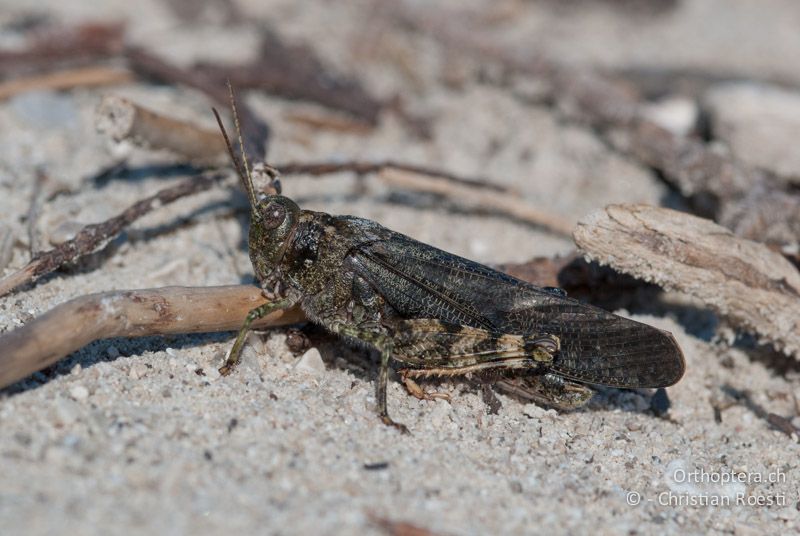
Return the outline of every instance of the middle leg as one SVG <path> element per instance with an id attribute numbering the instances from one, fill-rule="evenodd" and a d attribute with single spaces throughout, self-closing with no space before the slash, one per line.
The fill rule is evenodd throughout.
<path id="1" fill-rule="evenodd" d="M 379 351 L 381 358 L 376 393 L 379 415 L 383 423 L 397 428 L 403 433 L 410 433 L 405 425 L 396 422 L 388 415 L 387 394 L 389 363 L 393 354 L 393 340 L 376 329 L 361 328 L 350 325 L 340 324 L 333 326 L 332 331 L 340 335 L 360 340 L 373 346 Z"/>

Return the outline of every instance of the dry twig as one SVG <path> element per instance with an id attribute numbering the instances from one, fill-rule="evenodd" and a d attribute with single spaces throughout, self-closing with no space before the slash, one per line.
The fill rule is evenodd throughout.
<path id="1" fill-rule="evenodd" d="M 372 162 L 348 161 L 344 162 L 301 164 L 294 163 L 277 166 L 282 174 L 307 174 L 316 176 L 347 171 L 363 174 L 375 172 L 384 183 L 393 187 L 444 196 L 452 200 L 470 205 L 480 209 L 501 213 L 508 216 L 549 230 L 563 236 L 570 236 L 572 229 L 571 223 L 557 215 L 533 207 L 514 194 L 485 180 L 479 179 L 468 179 L 437 170 L 390 161 Z"/>
<path id="2" fill-rule="evenodd" d="M 134 79 L 132 75 L 128 70 L 110 67 L 84 67 L 54 72 L 6 81 L 0 84 L 0 100 L 7 99 L 18 94 L 36 90 L 64 90 L 79 87 L 111 85 L 128 83 Z"/>
<path id="3" fill-rule="evenodd" d="M 209 188 L 220 178 L 217 174 L 213 176 L 200 176 L 189 179 L 174 186 L 163 189 L 151 196 L 137 202 L 117 216 L 103 222 L 86 226 L 73 238 L 46 252 L 40 253 L 23 268 L 0 280 L 0 297 L 21 285 L 34 281 L 40 277 L 51 272 L 80 257 L 95 251 L 98 247 L 112 239 L 128 226 L 154 209 L 173 202 L 181 198 Z"/>
<path id="4" fill-rule="evenodd" d="M 220 287 L 168 287 L 156 289 L 113 291 L 79 297 L 58 306 L 43 315 L 0 337 L 0 346 L 3 350 L 0 360 L 0 388 L 7 386 L 53 363 L 95 340 L 116 337 L 138 337 L 156 335 L 228 331 L 238 329 L 249 311 L 266 301 L 259 288 L 251 286 L 224 286 Z M 304 316 L 298 307 L 282 311 L 277 311 L 255 322 L 256 327 L 280 326 L 303 321 Z"/>
<path id="5" fill-rule="evenodd" d="M 377 173 L 382 180 L 392 186 L 422 192 L 438 194 L 486 210 L 497 211 L 524 222 L 543 227 L 563 236 L 569 236 L 572 230 L 572 224 L 560 217 L 532 207 L 519 199 L 515 193 L 486 179 L 480 178 L 465 178 L 445 171 L 389 160 L 372 162 L 354 161 L 335 162 L 289 163 L 277 167 L 284 176 L 300 174 L 318 176 L 342 172 L 351 172 L 359 174 Z M 217 134 L 188 123 L 154 113 L 124 99 L 116 97 L 106 97 L 98 110 L 97 127 L 116 140 L 125 139 L 135 139 L 141 144 L 155 148 L 165 148 L 192 158 L 216 161 L 225 157 L 225 147 L 221 137 Z"/>
<path id="6" fill-rule="evenodd" d="M 612 205 L 592 214 L 579 223 L 574 235 L 576 243 L 596 261 L 666 288 L 679 290 L 696 297 L 745 330 L 753 331 L 785 353 L 800 358 L 800 274 L 788 260 L 764 245 L 734 236 L 729 230 L 710 221 L 672 210 L 642 205 Z"/>
<path id="7" fill-rule="evenodd" d="M 302 111 L 302 109 L 297 111 L 288 111 L 283 114 L 283 118 L 287 121 L 296 125 L 308 128 L 310 131 L 317 132 L 325 130 L 342 133 L 348 133 L 358 135 L 365 135 L 373 131 L 372 127 L 360 121 L 338 114 Z"/>
<path id="8" fill-rule="evenodd" d="M 27 50 L 8 52 L 0 51 L 0 75 L 7 76 L 21 72 L 47 72 L 40 78 L 7 82 L 7 91 L 17 92 L 35 87 L 61 88 L 104 83 L 117 83 L 130 81 L 132 75 L 127 71 L 105 67 L 96 67 L 52 74 L 56 71 L 123 57 L 134 72 L 142 77 L 152 78 L 164 82 L 189 86 L 199 90 L 207 95 L 219 105 L 226 105 L 228 98 L 224 83 L 201 72 L 179 68 L 139 48 L 124 46 L 124 27 L 120 24 L 89 24 L 63 30 L 51 31 L 41 39 L 34 39 Z M 243 102 L 240 106 L 247 153 L 257 160 L 263 160 L 269 129 Z"/>
<path id="9" fill-rule="evenodd" d="M 220 163 L 226 158 L 225 144 L 218 131 L 205 129 L 199 126 L 154 112 L 121 97 L 106 96 L 98 107 L 96 114 L 96 125 L 98 129 L 116 141 L 130 140 L 139 145 L 152 149 L 165 149 L 178 154 L 194 162 L 207 164 Z"/>
<path id="10" fill-rule="evenodd" d="M 386 168 L 378 175 L 384 182 L 392 186 L 446 196 L 450 199 L 465 203 L 478 208 L 502 214 L 530 224 L 542 227 L 562 236 L 570 236 L 573 226 L 569 221 L 555 214 L 533 207 L 519 197 L 500 192 L 482 191 L 473 187 L 455 184 L 447 180 L 434 177 L 427 177 L 418 173 L 392 168 Z"/>
<path id="11" fill-rule="evenodd" d="M 282 175 L 304 175 L 319 176 L 343 172 L 362 174 L 376 173 L 388 185 L 414 191 L 437 194 L 487 210 L 500 212 L 522 221 L 543 227 L 563 236 L 571 236 L 572 224 L 560 217 L 532 207 L 519 199 L 513 191 L 482 178 L 466 178 L 445 171 L 390 160 L 371 162 L 354 160 L 338 162 L 289 163 L 277 166 Z M 225 149 L 220 136 L 190 124 L 154 114 L 122 99 L 114 98 L 113 102 L 106 99 L 101 107 L 99 123 L 111 120 L 112 125 L 100 127 L 115 139 L 136 137 L 152 147 L 171 148 L 170 144 L 177 146 L 182 143 L 179 138 L 173 143 L 172 138 L 186 133 L 185 139 L 197 139 L 197 144 L 187 141 L 184 149 L 173 148 L 176 152 L 183 151 L 184 155 L 197 149 L 216 160 Z M 132 114 L 142 119 L 126 117 Z"/>
<path id="12" fill-rule="evenodd" d="M 426 176 L 444 179 L 462 185 L 504 192 L 513 193 L 507 188 L 496 184 L 485 178 L 466 178 L 441 170 L 389 160 L 375 161 L 369 161 L 347 160 L 348 161 L 321 162 L 310 162 L 306 163 L 292 162 L 276 166 L 282 175 L 302 175 L 319 176 L 343 172 L 350 172 L 360 175 L 383 172 L 388 169 L 393 169 Z"/>
<path id="13" fill-rule="evenodd" d="M 116 141 L 129 139 L 144 147 L 156 149 L 167 149 L 199 162 L 215 162 L 227 157 L 224 141 L 219 132 L 207 130 L 199 126 L 154 112 L 121 97 L 108 96 L 102 101 L 97 111 L 96 123 L 98 129 Z M 380 172 L 391 169 L 442 179 L 461 185 L 500 192 L 515 193 L 509 189 L 484 178 L 467 178 L 445 171 L 391 160 L 375 161 L 364 161 L 350 160 L 337 162 L 291 162 L 277 167 L 283 175 L 305 175 L 318 176 L 344 172 L 352 172 L 360 175 Z"/>

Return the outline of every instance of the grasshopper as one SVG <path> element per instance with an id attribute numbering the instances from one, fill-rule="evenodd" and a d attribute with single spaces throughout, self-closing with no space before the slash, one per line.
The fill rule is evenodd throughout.
<path id="1" fill-rule="evenodd" d="M 472 375 L 488 381 L 507 382 L 511 390 L 560 409 L 573 409 L 586 403 L 594 392 L 587 384 L 626 388 L 651 388 L 671 386 L 682 377 L 685 367 L 683 355 L 672 334 L 568 298 L 562 289 L 541 288 L 415 240 L 366 219 L 303 210 L 290 198 L 277 194 L 257 194 L 242 143 L 232 90 L 231 102 L 243 160 L 238 160 L 218 113 L 214 110 L 232 161 L 247 194 L 251 209 L 248 252 L 257 278 L 269 301 L 249 312 L 220 372 L 228 375 L 239 361 L 242 347 L 252 322 L 270 312 L 299 304 L 309 319 L 349 341 L 372 347 L 381 354 L 377 386 L 377 401 L 380 420 L 407 433 L 407 427 L 390 419 L 386 394 L 390 362 L 400 364 L 399 374 L 411 395 L 426 399 L 448 396 L 424 391 L 414 382 L 414 377 Z M 276 171 L 266 168 L 274 185 L 278 185 Z"/>

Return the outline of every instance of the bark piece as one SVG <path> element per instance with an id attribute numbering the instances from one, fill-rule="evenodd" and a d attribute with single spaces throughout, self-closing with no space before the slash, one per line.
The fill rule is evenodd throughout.
<path id="1" fill-rule="evenodd" d="M 763 244 L 736 237 L 731 231 L 710 221 L 673 210 L 643 205 L 612 205 L 591 214 L 579 223 L 574 235 L 576 244 L 594 260 L 668 289 L 678 290 L 696 297 L 744 330 L 754 332 L 783 352 L 800 359 L 800 274 L 789 261 Z"/>

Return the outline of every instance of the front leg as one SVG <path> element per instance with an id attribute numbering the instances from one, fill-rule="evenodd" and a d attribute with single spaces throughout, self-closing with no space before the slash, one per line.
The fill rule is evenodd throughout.
<path id="1" fill-rule="evenodd" d="M 240 360 L 241 352 L 252 322 L 261 318 L 274 311 L 290 307 L 296 302 L 288 299 L 279 299 L 279 300 L 268 302 L 251 310 L 246 317 L 243 325 L 240 330 L 232 348 L 224 364 L 219 370 L 220 374 L 224 376 L 229 375 L 230 373 Z"/>

